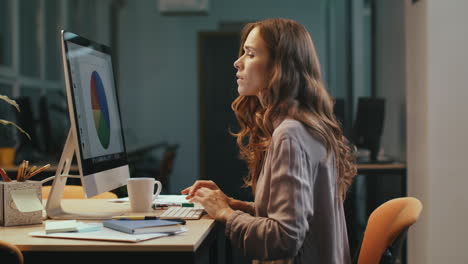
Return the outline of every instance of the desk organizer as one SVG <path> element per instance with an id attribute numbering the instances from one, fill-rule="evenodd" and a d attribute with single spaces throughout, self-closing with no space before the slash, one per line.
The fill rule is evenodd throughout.
<path id="1" fill-rule="evenodd" d="M 15 190 L 19 190 L 32 189 L 36 191 L 39 201 L 42 201 L 41 182 L 37 181 L 30 181 L 22 182 L 13 181 L 9 182 L 0 182 L 0 226 L 10 226 L 21 225 L 38 224 L 42 223 L 42 209 L 40 210 L 29 212 L 22 212 L 17 209 L 15 203 L 12 198 L 11 191 Z"/>

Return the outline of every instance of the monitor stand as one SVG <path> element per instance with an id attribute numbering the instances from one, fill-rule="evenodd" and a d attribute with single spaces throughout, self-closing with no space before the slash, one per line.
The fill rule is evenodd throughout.
<path id="1" fill-rule="evenodd" d="M 46 204 L 46 212 L 48 217 L 54 219 L 90 219 L 99 220 L 110 219 L 114 216 L 123 213 L 121 211 L 111 212 L 89 213 L 67 211 L 62 208 L 62 198 L 67 179 L 68 178 L 80 178 L 83 184 L 83 176 L 81 164 L 81 160 L 77 158 L 79 173 L 79 175 L 69 175 L 70 168 L 74 155 L 78 156 L 79 155 L 76 135 L 74 129 L 70 128 L 67 138 L 56 172 L 49 197 Z"/>
<path id="2" fill-rule="evenodd" d="M 396 162 L 394 161 L 396 160 L 389 156 L 379 155 L 375 154 L 375 152 L 365 149 L 358 149 L 357 152 L 356 163 L 361 164 L 388 164 Z"/>

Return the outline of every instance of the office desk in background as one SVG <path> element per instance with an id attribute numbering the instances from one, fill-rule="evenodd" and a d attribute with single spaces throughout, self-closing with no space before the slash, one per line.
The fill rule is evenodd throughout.
<path id="1" fill-rule="evenodd" d="M 42 172 L 32 177 L 31 180 L 33 180 L 40 181 L 45 179 L 56 174 L 57 166 L 59 165 L 55 164 L 52 164 L 51 162 L 51 166 Z M 19 165 L 11 165 L 7 166 L 2 166 L 2 167 L 7 173 L 12 180 L 16 179 L 18 169 Z M 68 178 L 67 180 L 67 184 L 72 185 L 81 185 L 81 183 L 80 179 L 74 178 Z M 73 163 L 70 167 L 70 174 L 74 175 L 79 173 L 78 168 L 78 166 L 74 164 Z M 35 165 L 39 167 L 46 165 L 48 163 L 40 163 L 36 164 L 31 164 L 29 165 L 30 167 Z M 53 181 L 54 180 L 51 180 L 47 182 L 43 185 L 52 185 Z"/>
<path id="2" fill-rule="evenodd" d="M 397 174 L 401 175 L 406 173 L 406 164 L 402 163 L 377 164 L 369 164 L 357 164 L 358 174 L 375 175 L 388 174 L 388 173 L 392 174 Z M 14 176 L 18 169 L 18 165 L 2 166 L 7 172 L 12 174 L 9 176 Z M 49 168 L 44 171 L 50 174 L 54 174 L 57 169 L 57 164 L 52 164 Z M 77 173 L 78 169 L 77 165 L 71 165 L 70 171 Z M 44 164 L 37 164 L 40 165 L 46 165 Z"/>
<path id="3" fill-rule="evenodd" d="M 199 220 L 189 220 L 186 225 L 187 231 L 179 235 L 158 238 L 136 243 L 130 243 L 110 241 L 102 241 L 32 237 L 27 234 L 33 231 L 40 231 L 44 229 L 44 224 L 7 227 L 0 227 L 0 239 L 9 242 L 18 246 L 25 256 L 25 263 L 96 263 L 100 261 L 104 263 L 125 263 L 129 264 L 150 262 L 157 263 L 217 263 L 217 225 L 213 219 L 205 215 Z M 63 200 L 62 202 L 65 208 L 72 208 L 86 212 L 116 212 L 125 213 L 130 211 L 130 204 L 114 203 L 99 199 L 86 199 L 82 200 Z M 162 213 L 155 210 L 155 214 Z M 94 220 L 89 222 L 98 222 Z"/>
<path id="4" fill-rule="evenodd" d="M 360 189 L 354 189 L 355 192 L 364 192 L 367 200 L 366 206 L 367 216 L 369 216 L 371 212 L 383 203 L 394 198 L 407 196 L 407 183 L 406 164 L 402 163 L 391 163 L 387 164 L 357 164 L 358 175 L 355 180 L 355 184 L 360 185 Z"/>
<path id="5" fill-rule="evenodd" d="M 375 176 L 379 176 L 388 175 L 394 177 L 399 177 L 400 183 L 401 192 L 401 196 L 406 196 L 407 189 L 406 180 L 406 173 L 407 169 L 406 164 L 402 163 L 390 163 L 386 164 L 357 164 L 358 175 Z"/>
<path id="6" fill-rule="evenodd" d="M 16 177 L 16 173 L 18 169 L 19 166 L 17 165 L 10 165 L 6 166 L 2 166 L 3 169 L 11 176 L 12 176 Z M 51 164 L 51 166 L 45 170 L 44 169 L 44 173 L 46 173 L 54 175 L 57 169 L 57 164 Z M 70 166 L 70 171 L 75 172 L 79 171 L 78 170 L 78 166 L 73 164 L 73 165 Z M 30 164 L 30 166 L 36 165 L 38 167 L 46 165 L 48 163 L 42 163 L 40 164 Z"/>
<path id="7" fill-rule="evenodd" d="M 407 168 L 405 163 L 389 163 L 387 164 L 357 164 L 358 174 L 348 192 L 345 202 L 345 211 L 348 228 L 348 234 L 350 245 L 351 253 L 355 255 L 361 241 L 369 216 L 378 206 L 387 201 L 394 198 L 407 196 Z M 406 255 L 406 241 L 402 249 L 400 263 L 407 264 Z"/>

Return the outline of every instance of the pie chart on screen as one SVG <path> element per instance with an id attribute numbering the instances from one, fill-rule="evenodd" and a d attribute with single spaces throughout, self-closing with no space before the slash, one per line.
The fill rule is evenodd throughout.
<path id="1" fill-rule="evenodd" d="M 109 146 L 110 140 L 110 122 L 108 106 L 104 88 L 100 75 L 95 71 L 93 71 L 91 77 L 90 83 L 91 95 L 91 101 L 94 119 L 94 122 L 100 143 L 106 150 Z"/>

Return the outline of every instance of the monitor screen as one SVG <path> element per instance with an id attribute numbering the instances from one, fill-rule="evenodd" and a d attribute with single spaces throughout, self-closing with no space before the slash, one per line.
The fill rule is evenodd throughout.
<path id="1" fill-rule="evenodd" d="M 110 48 L 70 32 L 62 31 L 61 37 L 62 57 L 70 122 L 70 128 L 57 169 L 52 188 L 46 206 L 47 215 L 51 218 L 60 219 L 107 219 L 117 212 L 105 212 L 97 213 L 75 212 L 63 209 L 61 202 L 66 183 L 68 177 L 80 177 L 87 198 L 113 190 L 126 184 L 130 176 L 121 122 Z M 69 175 L 71 161 L 76 155 L 79 175 Z"/>
<path id="2" fill-rule="evenodd" d="M 126 184 L 127 175 L 119 180 L 117 175 L 102 176 L 97 173 L 105 172 L 128 164 L 122 128 L 113 70 L 111 52 L 109 47 L 95 42 L 70 32 L 64 31 L 62 35 L 65 67 L 65 77 L 67 81 L 67 93 L 71 120 L 76 132 L 78 149 L 85 189 L 87 194 L 95 195 Z M 104 180 L 97 179 L 98 175 L 102 179 L 106 177 L 113 177 L 106 180 L 110 186 L 102 188 L 98 185 Z"/>
<path id="3" fill-rule="evenodd" d="M 72 94 L 74 102 L 75 114 L 78 140 L 83 164 L 83 172 L 85 175 L 104 170 L 110 167 L 115 167 L 117 162 L 125 162 L 126 155 L 118 109 L 116 92 L 112 67 L 111 55 L 107 53 L 105 49 L 97 49 L 100 47 L 85 46 L 85 43 L 74 43 L 72 39 L 67 41 L 67 59 L 69 63 L 71 76 Z"/>

